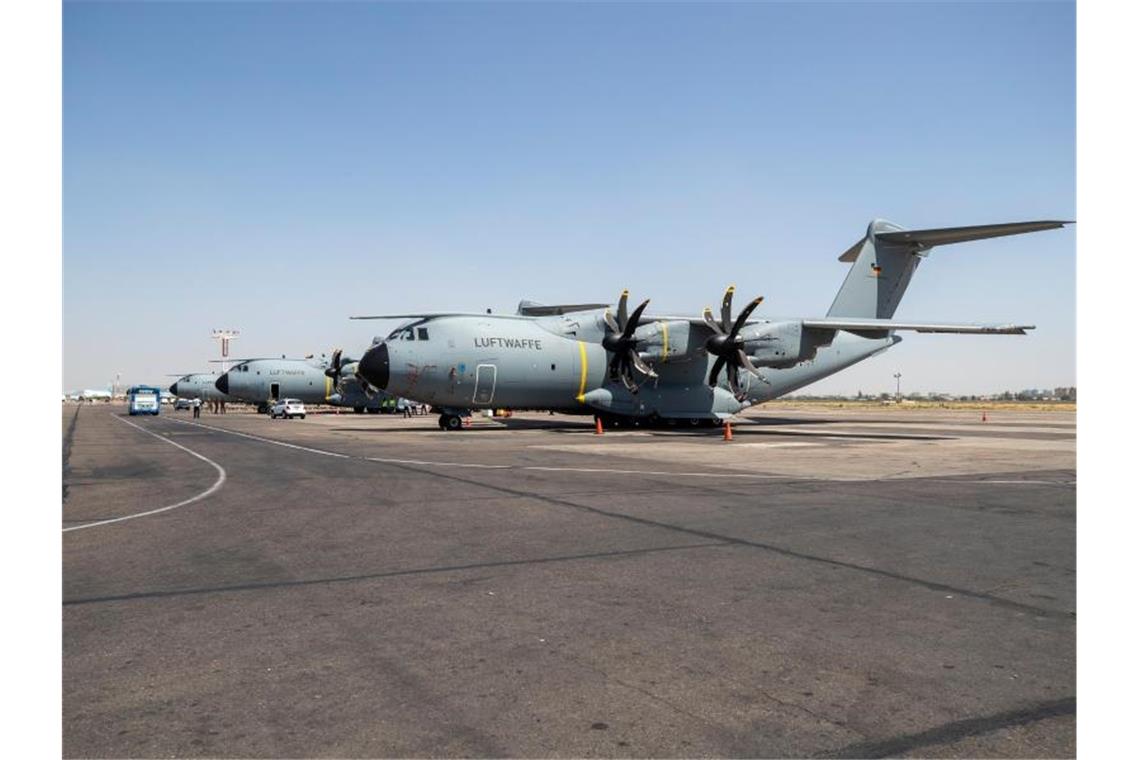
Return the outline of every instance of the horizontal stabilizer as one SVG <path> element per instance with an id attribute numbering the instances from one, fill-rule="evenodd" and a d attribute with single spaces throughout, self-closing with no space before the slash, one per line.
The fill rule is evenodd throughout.
<path id="1" fill-rule="evenodd" d="M 1036 329 L 1033 325 L 991 324 L 932 323 L 900 321 L 888 319 L 854 318 L 838 318 L 804 319 L 802 325 L 806 328 L 841 330 L 852 332 L 873 332 L 899 330 L 914 331 L 922 333 L 993 334 L 1009 334 L 1024 335 L 1027 330 Z"/>
<path id="2" fill-rule="evenodd" d="M 911 246 L 915 251 L 927 250 L 936 246 L 1060 228 L 1073 221 L 1045 220 L 920 230 L 901 230 L 875 233 L 876 240 L 901 246 Z M 841 255 L 838 260 L 849 263 L 855 261 L 865 241 L 860 240 Z"/>

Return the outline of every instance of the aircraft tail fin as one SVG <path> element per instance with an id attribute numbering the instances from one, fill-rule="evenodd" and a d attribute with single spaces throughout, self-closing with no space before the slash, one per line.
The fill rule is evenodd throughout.
<path id="1" fill-rule="evenodd" d="M 919 263 L 934 246 L 1059 228 L 1072 222 L 1058 221 L 1039 221 L 920 230 L 907 230 L 886 220 L 876 219 L 869 224 L 865 237 L 842 254 L 838 260 L 853 263 L 828 312 L 827 317 L 851 317 L 891 319 Z"/>

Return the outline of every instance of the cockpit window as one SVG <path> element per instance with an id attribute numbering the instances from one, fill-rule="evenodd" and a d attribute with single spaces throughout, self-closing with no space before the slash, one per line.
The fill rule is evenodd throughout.
<path id="1" fill-rule="evenodd" d="M 417 329 L 420 340 L 427 340 L 427 327 L 416 327 L 425 323 L 425 319 L 420 319 L 413 322 L 402 325 L 389 334 L 386 341 L 409 341 L 417 339 Z"/>

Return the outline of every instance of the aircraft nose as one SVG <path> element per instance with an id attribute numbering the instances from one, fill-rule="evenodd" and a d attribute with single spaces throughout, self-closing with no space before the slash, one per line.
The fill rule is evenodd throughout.
<path id="1" fill-rule="evenodd" d="M 215 386 L 217 390 L 224 394 L 229 394 L 229 381 L 228 372 L 221 375 L 215 382 Z"/>
<path id="2" fill-rule="evenodd" d="M 389 354 L 387 344 L 383 342 L 367 350 L 357 365 L 357 373 L 374 387 L 381 390 L 386 389 L 390 379 Z"/>
<path id="3" fill-rule="evenodd" d="M 178 395 L 178 383 L 176 382 L 169 386 L 169 392 L 176 396 Z"/>

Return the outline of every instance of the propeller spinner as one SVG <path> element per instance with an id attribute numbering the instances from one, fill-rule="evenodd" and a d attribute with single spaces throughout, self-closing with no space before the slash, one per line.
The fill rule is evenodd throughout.
<path id="1" fill-rule="evenodd" d="M 763 300 L 763 296 L 753 299 L 742 311 L 734 321 L 731 316 L 732 304 L 735 287 L 730 285 L 723 296 L 721 307 L 721 318 L 719 323 L 714 319 L 711 308 L 706 307 L 703 313 L 704 320 L 714 334 L 706 343 L 707 350 L 717 358 L 709 374 L 708 382 L 710 386 L 717 386 L 721 370 L 727 368 L 726 373 L 729 385 L 734 395 L 740 400 L 745 395 L 739 385 L 739 370 L 743 368 L 764 382 L 769 383 L 752 363 L 743 349 L 744 340 L 739 332 L 753 311 Z"/>
<path id="2" fill-rule="evenodd" d="M 627 311 L 629 291 L 624 289 L 619 299 L 617 318 L 607 309 L 602 315 L 609 330 L 602 340 L 603 347 L 612 354 L 608 368 L 610 380 L 620 379 L 629 392 L 636 393 L 638 386 L 633 377 L 633 369 L 648 377 L 656 379 L 657 373 L 640 358 L 637 349 L 638 340 L 634 335 L 642 314 L 649 303 L 648 298 L 638 306 L 631 315 Z"/>

